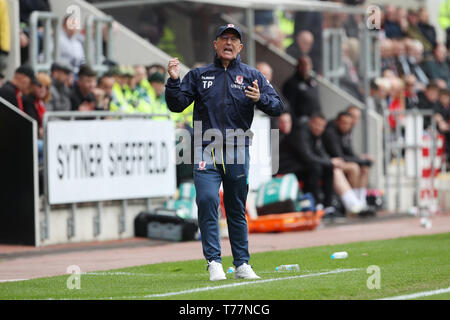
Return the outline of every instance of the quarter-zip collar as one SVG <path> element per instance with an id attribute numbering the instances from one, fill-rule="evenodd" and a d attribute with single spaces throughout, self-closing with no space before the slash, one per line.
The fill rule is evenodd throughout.
<path id="1" fill-rule="evenodd" d="M 236 58 L 231 61 L 230 62 L 227 69 L 229 69 L 235 66 L 240 63 L 241 60 L 240 55 L 239 53 Z M 214 64 L 219 67 L 224 68 L 224 67 L 221 60 L 218 58 L 217 53 L 215 53 L 214 60 Z"/>

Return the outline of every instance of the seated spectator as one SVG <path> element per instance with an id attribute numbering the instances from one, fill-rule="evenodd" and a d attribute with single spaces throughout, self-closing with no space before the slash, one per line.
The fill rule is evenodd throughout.
<path id="1" fill-rule="evenodd" d="M 165 91 L 165 79 L 163 75 L 158 72 L 154 72 L 149 78 L 149 82 L 153 89 L 155 94 L 153 98 L 152 103 L 151 109 L 153 114 L 163 115 L 167 114 L 168 115 L 172 115 L 168 108 L 165 98 L 164 89 Z M 156 120 L 160 119 L 164 120 L 168 117 L 153 117 L 152 119 Z"/>
<path id="2" fill-rule="evenodd" d="M 295 38 L 295 42 L 289 46 L 286 50 L 286 53 L 290 55 L 294 58 L 298 60 L 300 57 L 309 55 L 314 43 L 314 37 L 312 33 L 310 31 L 306 30 L 302 30 L 297 34 Z"/>
<path id="3" fill-rule="evenodd" d="M 395 58 L 393 54 L 393 41 L 390 39 L 384 39 L 380 41 L 380 45 L 381 65 L 381 69 L 384 73 L 385 70 L 390 70 L 396 75 L 398 75 L 397 66 L 395 62 Z"/>
<path id="4" fill-rule="evenodd" d="M 410 109 L 417 108 L 418 103 L 419 99 L 418 95 L 418 91 L 416 88 L 416 78 L 413 74 L 409 74 L 409 75 L 404 76 L 405 92 L 404 97 L 405 95 L 405 107 L 406 109 Z"/>
<path id="5" fill-rule="evenodd" d="M 342 169 L 347 179 L 355 194 L 362 203 L 366 206 L 366 190 L 368 183 L 369 174 L 373 159 L 367 155 L 357 156 L 353 150 L 352 144 L 351 133 L 353 129 L 359 121 L 361 114 L 361 110 L 354 106 L 350 106 L 347 110 L 339 113 L 337 118 L 329 121 L 322 138 L 323 143 L 326 151 L 331 157 L 338 158 L 342 158 L 344 162 Z"/>
<path id="6" fill-rule="evenodd" d="M 75 74 L 79 73 L 80 66 L 84 64 L 86 60 L 83 45 L 83 40 L 79 34 L 79 30 L 74 26 L 70 22 L 71 15 L 66 15 L 62 22 L 62 29 L 59 35 L 59 61 L 71 65 Z"/>
<path id="7" fill-rule="evenodd" d="M 424 70 L 422 69 L 421 64 L 423 60 L 423 47 L 422 43 L 418 40 L 414 40 L 410 39 L 410 40 L 406 42 L 406 49 L 407 57 L 409 65 L 411 72 L 416 78 L 418 80 L 417 85 L 417 90 L 421 90 L 425 89 L 425 86 L 430 82 Z"/>
<path id="8" fill-rule="evenodd" d="M 389 94 L 390 90 L 390 83 L 387 79 L 383 78 L 376 78 L 371 81 L 370 86 L 370 96 L 368 97 L 367 108 L 375 111 L 382 116 L 387 108 L 386 98 Z"/>
<path id="9" fill-rule="evenodd" d="M 404 36 L 404 35 L 398 20 L 397 13 L 396 9 L 391 5 L 387 5 L 385 8 L 385 18 L 383 28 L 385 32 L 386 37 L 389 38 L 400 38 Z"/>
<path id="10" fill-rule="evenodd" d="M 52 82 L 50 90 L 51 94 L 51 97 L 47 104 L 47 111 L 71 111 L 71 104 L 70 97 L 71 91 L 69 85 L 69 78 L 72 73 L 72 69 L 70 65 L 61 63 L 53 63 L 51 67 L 51 74 Z"/>
<path id="11" fill-rule="evenodd" d="M 450 161 L 450 91 L 446 89 L 440 91 L 439 96 L 439 100 L 438 105 L 436 111 L 435 118 L 437 126 L 439 132 L 445 136 L 446 160 L 448 164 Z"/>
<path id="12" fill-rule="evenodd" d="M 111 101 L 112 101 L 113 92 L 113 88 L 115 81 L 113 74 L 111 72 L 107 72 L 100 77 L 98 81 L 98 88 L 102 89 L 104 92 L 105 98 L 104 96 L 105 102 L 105 110 L 110 110 Z"/>
<path id="13" fill-rule="evenodd" d="M 23 100 L 24 96 L 29 94 L 31 89 L 31 83 L 37 82 L 34 71 L 30 66 L 26 65 L 22 65 L 16 69 L 13 77 L 11 81 L 7 81 L 0 89 L 0 96 L 21 110 L 21 111 L 26 112 L 25 107 Z"/>
<path id="14" fill-rule="evenodd" d="M 439 92 L 439 88 L 436 82 L 432 82 L 425 88 L 427 89 L 423 92 L 419 92 L 418 96 L 419 96 L 418 108 L 424 110 L 431 110 L 436 111 L 438 108 Z M 427 117 L 424 117 L 424 129 L 427 129 L 431 124 L 431 120 L 429 116 L 425 116 Z"/>
<path id="15" fill-rule="evenodd" d="M 310 58 L 306 56 L 302 56 L 298 60 L 296 71 L 284 84 L 282 89 L 282 93 L 288 102 L 295 118 L 294 121 L 304 116 L 309 116 L 316 112 L 320 112 L 321 108 L 316 80 L 311 77 L 312 63 Z"/>
<path id="16" fill-rule="evenodd" d="M 38 155 L 39 165 L 43 165 L 43 118 L 46 111 L 46 104 L 50 99 L 51 94 L 50 91 L 51 79 L 47 74 L 43 73 L 38 73 L 36 77 L 36 81 L 32 82 L 30 95 L 24 97 L 24 104 L 26 113 L 31 117 L 37 122 L 38 138 Z"/>
<path id="17" fill-rule="evenodd" d="M 334 190 L 342 201 L 346 210 L 351 213 L 365 213 L 367 209 L 356 196 L 352 190 L 342 170 L 344 162 L 341 158 L 330 158 L 323 148 L 321 137 L 324 131 L 326 124 L 326 119 L 319 113 L 312 114 L 309 120 L 303 119 L 296 122 L 289 132 L 290 123 L 285 112 L 286 116 L 280 117 L 280 125 L 282 132 L 281 136 L 280 155 L 280 173 L 295 173 L 299 180 L 304 182 L 303 192 L 312 192 L 316 202 L 324 205 L 326 214 L 336 214 L 336 210 L 332 205 L 332 201 Z"/>
<path id="18" fill-rule="evenodd" d="M 431 52 L 433 47 L 432 45 L 424 35 L 420 29 L 418 25 L 419 21 L 419 18 L 417 12 L 411 9 L 409 10 L 408 11 L 408 28 L 406 34 L 409 38 L 420 41 L 422 45 L 422 51 L 424 51 Z"/>
<path id="19" fill-rule="evenodd" d="M 431 45 L 431 48 L 434 48 L 437 44 L 436 32 L 434 27 L 429 23 L 429 14 L 427 10 L 427 9 L 423 7 L 419 9 L 418 14 L 419 21 L 418 23 L 418 27 L 421 32 Z M 426 49 L 425 54 L 426 55 L 429 53 Z M 424 46 L 425 48 L 425 43 Z"/>
<path id="20" fill-rule="evenodd" d="M 400 113 L 396 115 L 393 113 L 405 110 L 404 83 L 400 78 L 395 77 L 390 79 L 391 84 L 390 101 L 388 106 L 388 110 L 390 111 L 389 119 L 389 123 L 392 130 L 395 130 L 397 123 L 397 118 L 401 124 L 398 125 L 402 125 L 404 118 L 404 114 Z"/>
<path id="21" fill-rule="evenodd" d="M 128 102 L 127 98 L 126 98 L 124 89 L 127 81 L 123 68 L 117 67 L 112 68 L 111 72 L 114 76 L 115 81 L 113 85 L 111 97 L 110 107 L 110 111 L 117 112 L 132 113 L 136 112 L 135 111 L 134 107 L 130 104 Z"/>
<path id="22" fill-rule="evenodd" d="M 434 48 L 433 53 L 434 59 L 431 58 L 424 62 L 423 67 L 428 77 L 432 80 L 441 79 L 446 82 L 446 87 L 449 88 L 450 86 L 450 70 L 447 63 L 447 52 L 446 48 L 443 44 L 439 44 Z"/>
<path id="23" fill-rule="evenodd" d="M 96 75 L 95 71 L 91 69 L 88 65 L 81 65 L 78 75 L 78 79 L 75 86 L 72 90 L 70 97 L 72 111 L 93 111 L 95 108 L 95 98 L 93 94 L 93 91 L 96 86 Z"/>
<path id="24" fill-rule="evenodd" d="M 398 72 L 398 76 L 408 75 L 411 74 L 411 69 L 409 64 L 408 61 L 406 53 L 406 40 L 404 39 L 395 39 L 397 40 L 393 40 L 393 52 L 397 69 Z"/>

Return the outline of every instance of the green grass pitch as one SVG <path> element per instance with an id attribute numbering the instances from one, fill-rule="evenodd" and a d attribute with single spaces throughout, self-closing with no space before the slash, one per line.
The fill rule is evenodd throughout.
<path id="1" fill-rule="evenodd" d="M 235 280 L 230 273 L 225 281 L 209 282 L 205 260 L 196 260 L 168 263 L 161 263 L 114 270 L 84 273 L 79 276 L 80 289 L 68 289 L 67 284 L 77 285 L 76 279 L 67 275 L 13 282 L 0 283 L 0 299 L 154 299 L 257 300 L 279 299 L 288 300 L 311 299 L 376 299 L 441 289 L 450 287 L 450 233 L 436 235 L 407 237 L 390 240 L 372 241 L 280 251 L 273 251 L 253 254 L 250 263 L 262 280 Z M 275 267 L 281 264 L 299 264 L 300 272 L 276 272 Z M 337 251 L 347 251 L 349 255 L 347 259 L 337 260 L 330 259 L 330 254 Z M 450 299 L 449 292 L 418 299 Z M 232 257 L 223 257 L 223 264 L 225 272 L 232 264 Z M 375 278 L 368 277 L 379 275 L 379 288 L 368 289 L 368 284 L 376 285 Z M 369 266 L 379 266 L 379 274 L 366 272 Z"/>

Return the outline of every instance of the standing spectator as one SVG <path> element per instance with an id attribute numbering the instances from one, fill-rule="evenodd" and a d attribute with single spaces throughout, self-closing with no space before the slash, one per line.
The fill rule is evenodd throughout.
<path id="1" fill-rule="evenodd" d="M 23 101 L 23 97 L 29 94 L 31 89 L 31 83 L 37 81 L 33 69 L 27 65 L 23 65 L 17 68 L 11 81 L 7 81 L 0 89 L 0 96 L 2 97 L 25 113 L 25 106 Z"/>
<path id="2" fill-rule="evenodd" d="M 294 121 L 303 116 L 309 116 L 316 112 L 320 112 L 321 110 L 318 93 L 317 82 L 311 77 L 312 63 L 310 58 L 306 56 L 302 56 L 298 60 L 296 71 L 283 85 L 282 92 L 288 101 L 294 117 Z"/>
<path id="3" fill-rule="evenodd" d="M 85 55 L 83 45 L 77 27 L 70 23 L 71 14 L 64 17 L 62 24 L 62 29 L 60 33 L 59 40 L 59 53 L 60 55 L 59 60 L 64 63 L 71 65 L 75 74 L 77 74 L 79 70 L 81 65 L 85 63 Z"/>
<path id="4" fill-rule="evenodd" d="M 434 59 L 430 59 L 424 62 L 424 69 L 426 73 L 431 80 L 435 80 L 440 79 L 444 80 L 448 89 L 450 86 L 450 70 L 447 63 L 447 52 L 446 47 L 442 44 L 438 44 L 433 51 Z"/>
<path id="5" fill-rule="evenodd" d="M 71 92 L 69 86 L 69 78 L 72 73 L 72 69 L 70 65 L 59 63 L 53 63 L 51 67 L 51 74 L 52 82 L 50 90 L 51 94 L 51 97 L 46 106 L 48 111 L 67 111 L 71 110 L 71 105 L 70 96 Z"/>
<path id="6" fill-rule="evenodd" d="M 0 0 L 0 73 L 6 69 L 7 65 L 7 58 L 9 54 L 10 48 L 10 30 L 8 10 L 8 6 L 5 0 Z"/>
<path id="7" fill-rule="evenodd" d="M 427 40 L 431 45 L 431 48 L 434 48 L 437 44 L 436 33 L 435 29 L 429 22 L 429 14 L 426 8 L 420 8 L 418 12 L 418 19 L 419 17 L 418 27 L 421 32 Z M 424 54 L 426 55 L 429 53 L 427 49 Z"/>
<path id="8" fill-rule="evenodd" d="M 77 83 L 73 89 L 70 96 L 71 106 L 71 111 L 93 111 L 95 107 L 95 98 L 93 94 L 93 91 L 96 86 L 96 75 L 95 71 L 91 69 L 88 65 L 82 65 L 79 70 Z"/>

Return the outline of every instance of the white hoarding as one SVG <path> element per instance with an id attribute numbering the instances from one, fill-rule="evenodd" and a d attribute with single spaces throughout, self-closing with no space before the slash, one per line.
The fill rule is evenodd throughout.
<path id="1" fill-rule="evenodd" d="M 57 204 L 109 200 L 156 197 L 174 195 L 176 188 L 175 150 L 174 143 L 175 130 L 172 121 L 156 121 L 145 119 L 129 119 L 101 121 L 94 120 L 72 121 L 52 121 L 48 123 L 48 135 L 47 156 L 49 204 Z"/>

